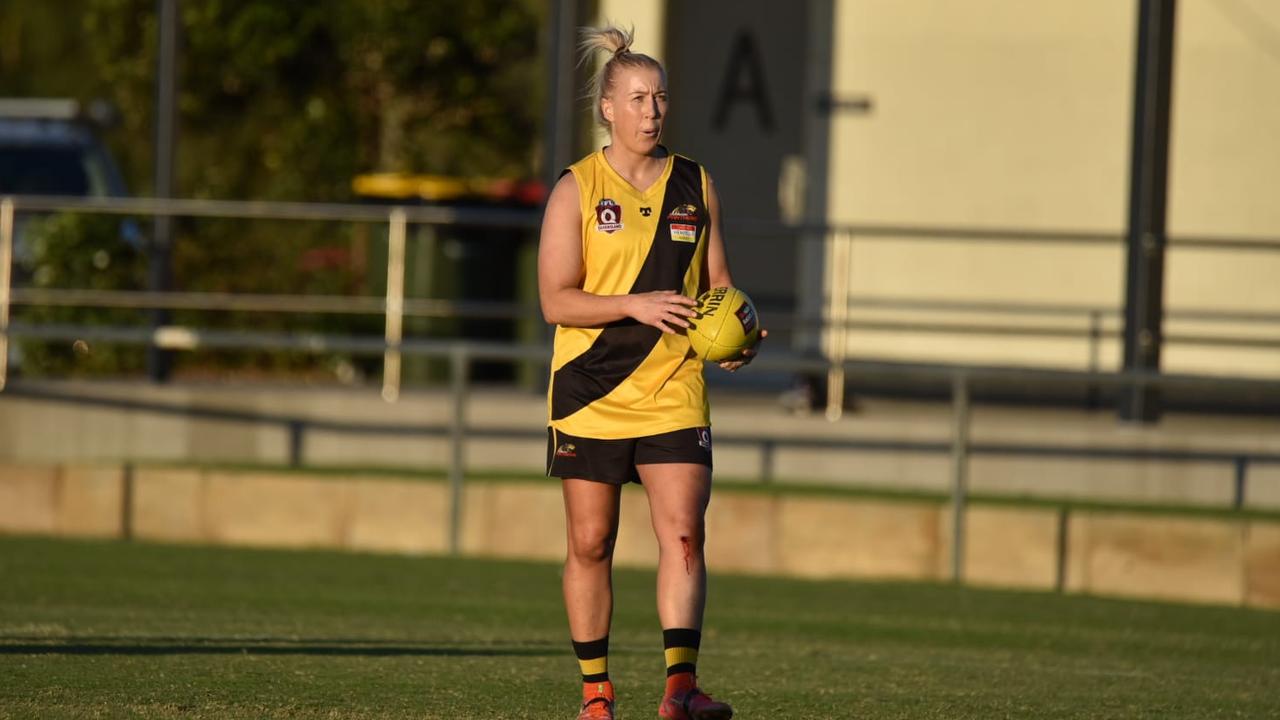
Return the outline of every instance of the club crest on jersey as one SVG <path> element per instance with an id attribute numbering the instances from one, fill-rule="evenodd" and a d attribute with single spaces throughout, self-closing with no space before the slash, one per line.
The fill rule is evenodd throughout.
<path id="1" fill-rule="evenodd" d="M 622 209 L 614 200 L 607 198 L 602 198 L 596 207 L 597 229 L 610 234 L 623 229 L 622 216 Z"/>
<path id="2" fill-rule="evenodd" d="M 698 216 L 696 207 L 689 204 L 683 204 L 676 207 L 668 216 L 671 240 L 677 242 L 695 243 L 697 239 L 697 232 Z"/>
<path id="3" fill-rule="evenodd" d="M 752 332 L 756 326 L 757 319 L 751 304 L 744 303 L 735 313 L 743 328 L 744 335 Z"/>

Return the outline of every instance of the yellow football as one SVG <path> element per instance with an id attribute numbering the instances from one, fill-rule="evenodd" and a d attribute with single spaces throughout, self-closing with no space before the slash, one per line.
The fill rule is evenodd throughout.
<path id="1" fill-rule="evenodd" d="M 703 293 L 697 300 L 697 317 L 690 319 L 691 325 L 687 332 L 690 343 L 695 353 L 704 360 L 715 362 L 740 358 L 743 350 L 753 347 L 759 338 L 759 323 L 756 311 L 749 297 L 743 292 L 735 288 L 718 287 Z"/>

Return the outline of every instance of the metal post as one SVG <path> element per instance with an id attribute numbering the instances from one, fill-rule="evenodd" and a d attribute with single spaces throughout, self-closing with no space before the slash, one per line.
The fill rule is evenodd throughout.
<path id="1" fill-rule="evenodd" d="M 465 474 L 465 437 L 469 360 L 465 344 L 457 343 L 450 350 L 450 383 L 452 403 L 452 416 L 450 432 L 451 457 L 449 470 L 450 492 L 450 512 L 449 543 L 450 553 L 457 555 L 461 550 L 461 532 L 463 505 L 463 486 Z"/>
<path id="2" fill-rule="evenodd" d="M 287 460 L 288 466 L 294 468 L 301 467 L 304 453 L 304 442 L 305 424 L 302 419 L 295 418 L 289 420 L 287 424 L 288 442 Z"/>
<path id="3" fill-rule="evenodd" d="M 556 182 L 561 171 L 573 161 L 575 119 L 578 107 L 574 100 L 574 93 L 577 86 L 573 52 L 576 44 L 574 34 L 577 23 L 577 0 L 549 0 L 550 16 L 547 21 L 546 56 L 548 90 L 545 135 L 545 151 L 543 176 L 549 190 Z"/>
<path id="4" fill-rule="evenodd" d="M 1088 370 L 1092 375 L 1100 372 L 1100 347 L 1102 331 L 1102 319 L 1101 310 L 1089 310 L 1089 351 Z M 1095 409 L 1100 405 L 1098 384 L 1090 379 L 1086 393 L 1086 405 L 1090 410 Z"/>
<path id="5" fill-rule="evenodd" d="M 1058 509 L 1057 520 L 1055 586 L 1055 590 L 1060 593 L 1065 592 L 1067 579 L 1068 567 L 1070 512 L 1067 506 L 1063 506 Z"/>
<path id="6" fill-rule="evenodd" d="M 1234 462 L 1234 484 L 1233 505 L 1234 509 L 1239 510 L 1243 509 L 1246 501 L 1247 487 L 1247 476 L 1248 458 L 1245 456 L 1238 456 Z"/>
<path id="7" fill-rule="evenodd" d="M 845 391 L 845 372 L 843 363 L 847 356 L 848 313 L 852 247 L 852 233 L 837 233 L 833 238 L 831 267 L 832 271 L 829 306 L 829 353 L 830 366 L 828 371 L 826 419 L 833 422 L 842 417 Z"/>
<path id="8" fill-rule="evenodd" d="M 1133 374 L 1159 372 L 1162 341 L 1163 300 L 1170 131 L 1170 115 L 1174 49 L 1176 0 L 1138 0 L 1139 10 L 1131 158 L 1124 341 L 1124 370 Z M 1124 420 L 1151 422 L 1159 419 L 1161 411 L 1158 389 L 1136 381 L 1121 393 L 1119 415 Z"/>
<path id="9" fill-rule="evenodd" d="M 133 463 L 129 462 L 124 464 L 122 471 L 121 525 L 121 536 L 123 540 L 134 540 L 134 508 L 135 486 L 135 473 Z"/>
<path id="10" fill-rule="evenodd" d="M 403 208 L 393 208 L 389 217 L 386 296 L 385 301 L 385 339 L 388 347 L 384 350 L 384 364 L 382 396 L 386 402 L 397 402 L 400 392 L 401 368 L 400 345 L 403 333 L 404 288 L 405 272 L 405 249 L 407 229 L 407 218 Z"/>
<path id="11" fill-rule="evenodd" d="M 1102 329 L 1102 322 L 1101 311 L 1095 309 L 1089 312 L 1089 356 L 1088 369 L 1090 373 L 1097 373 L 1100 369 L 1100 348 Z"/>
<path id="12" fill-rule="evenodd" d="M 176 160 L 177 97 L 177 62 L 180 28 L 178 0 L 156 0 L 157 34 L 154 173 L 154 195 L 158 198 L 173 198 Z M 171 265 L 173 216 L 160 212 L 153 219 L 153 234 L 149 249 L 148 289 L 153 292 L 166 292 L 172 290 L 172 269 Z M 146 355 L 148 377 L 155 382 L 165 382 L 171 373 L 172 352 L 151 344 Z M 162 308 L 151 311 L 152 330 L 169 325 L 170 312 Z"/>
<path id="13" fill-rule="evenodd" d="M 771 440 L 766 440 L 762 443 L 761 450 L 761 483 L 768 484 L 774 480 L 775 470 L 776 443 Z"/>
<path id="14" fill-rule="evenodd" d="M 11 268 L 13 252 L 14 218 L 14 203 L 12 198 L 6 197 L 0 200 L 0 390 L 4 389 L 7 381 L 8 333 L 10 306 Z"/>
<path id="15" fill-rule="evenodd" d="M 970 402 L 968 382 L 964 374 L 958 372 L 953 378 L 952 393 L 953 415 L 952 438 L 952 484 L 951 493 L 952 515 L 952 580 L 958 583 L 963 581 L 965 544 L 966 540 L 965 521 L 967 494 L 970 417 Z"/>

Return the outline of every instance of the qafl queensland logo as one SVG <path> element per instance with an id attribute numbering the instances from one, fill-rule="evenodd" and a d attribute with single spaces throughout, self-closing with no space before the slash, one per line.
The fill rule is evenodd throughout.
<path id="1" fill-rule="evenodd" d="M 596 207 L 597 230 L 610 233 L 623 229 L 622 216 L 622 209 L 613 199 L 603 198 Z"/>

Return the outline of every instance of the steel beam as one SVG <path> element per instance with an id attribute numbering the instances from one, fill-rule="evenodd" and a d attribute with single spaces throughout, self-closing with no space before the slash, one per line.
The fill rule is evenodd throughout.
<path id="1" fill-rule="evenodd" d="M 1159 373 L 1162 343 L 1164 261 L 1167 243 L 1166 229 L 1171 102 L 1176 8 L 1176 0 L 1139 0 L 1128 228 L 1123 367 L 1127 373 Z M 1157 388 L 1148 384 L 1133 384 L 1120 397 L 1119 415 L 1124 421 L 1156 422 L 1161 416 L 1161 401 Z"/>

